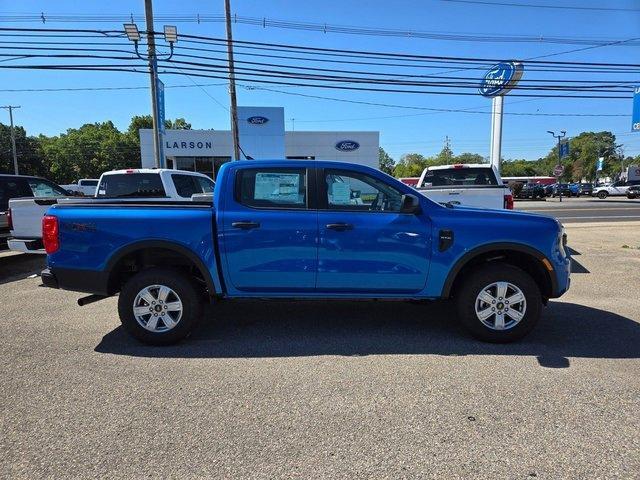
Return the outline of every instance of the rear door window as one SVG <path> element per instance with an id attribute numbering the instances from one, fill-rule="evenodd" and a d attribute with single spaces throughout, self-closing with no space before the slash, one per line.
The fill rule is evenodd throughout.
<path id="1" fill-rule="evenodd" d="M 102 179 L 98 188 L 97 197 L 102 198 L 142 198 L 165 197 L 166 195 L 159 173 L 128 173 L 124 174 L 105 175 Z"/>
<path id="2" fill-rule="evenodd" d="M 29 197 L 33 197 L 33 194 L 25 178 L 0 177 L 0 211 L 4 211 L 8 210 L 8 203 L 11 198 Z"/>
<path id="3" fill-rule="evenodd" d="M 255 208 L 286 208 L 303 209 L 307 208 L 307 174 L 306 169 L 288 168 L 263 168 L 261 169 L 244 169 L 237 172 L 235 193 L 237 201 L 244 205 Z"/>
<path id="4" fill-rule="evenodd" d="M 492 169 L 488 168 L 460 167 L 461 168 L 440 169 L 427 171 L 422 187 L 462 186 L 478 186 L 497 185 L 497 179 Z"/>
<path id="5" fill-rule="evenodd" d="M 186 198 L 190 198 L 193 194 L 210 193 L 213 191 L 213 181 L 209 179 L 193 175 L 176 174 L 172 174 L 172 180 L 176 189 L 177 194 L 181 197 Z"/>
<path id="6" fill-rule="evenodd" d="M 40 179 L 28 179 L 27 181 L 34 197 L 38 198 L 41 197 L 61 197 L 68 196 L 68 192 L 53 183 L 46 180 Z"/>

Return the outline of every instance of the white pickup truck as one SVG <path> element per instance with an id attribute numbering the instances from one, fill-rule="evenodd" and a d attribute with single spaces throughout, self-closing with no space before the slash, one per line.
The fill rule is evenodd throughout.
<path id="1" fill-rule="evenodd" d="M 80 195 L 93 197 L 95 193 L 99 180 L 100 179 L 79 179 L 77 183 L 62 185 L 60 186 L 71 193 Z"/>
<path id="2" fill-rule="evenodd" d="M 494 209 L 513 209 L 513 198 L 508 186 L 504 185 L 497 169 L 490 164 L 456 164 L 436 166 L 425 168 L 415 188 L 422 194 L 434 201 L 443 204 L 452 204 L 470 207 Z"/>
<path id="3" fill-rule="evenodd" d="M 49 186 L 38 189 L 32 187 L 34 194 L 31 198 L 14 198 L 9 200 L 9 209 L 11 221 L 8 245 L 11 250 L 23 252 L 44 254 L 41 233 L 41 225 L 42 217 L 51 205 L 58 203 L 115 202 L 136 199 L 143 201 L 163 202 L 188 201 L 207 201 L 207 194 L 213 193 L 214 181 L 204 174 L 193 172 L 169 169 L 129 169 L 105 172 L 100 178 L 94 197 L 90 199 L 79 197 L 68 198 L 65 190 L 49 181 L 38 179 Z"/>

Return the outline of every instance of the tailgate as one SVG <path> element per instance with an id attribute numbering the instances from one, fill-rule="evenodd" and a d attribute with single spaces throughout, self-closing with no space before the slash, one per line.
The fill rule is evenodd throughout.
<path id="1" fill-rule="evenodd" d="M 467 207 L 495 209 L 504 209 L 504 196 L 507 190 L 502 186 L 481 186 L 483 187 L 437 188 L 429 188 L 419 189 L 419 192 L 434 201 L 442 204 L 450 202 L 455 205 L 459 205 Z"/>
<path id="2" fill-rule="evenodd" d="M 57 198 L 31 198 L 10 199 L 9 204 L 11 210 L 13 227 L 11 231 L 11 236 L 17 238 L 41 238 L 42 218 L 50 206 L 57 203 Z"/>

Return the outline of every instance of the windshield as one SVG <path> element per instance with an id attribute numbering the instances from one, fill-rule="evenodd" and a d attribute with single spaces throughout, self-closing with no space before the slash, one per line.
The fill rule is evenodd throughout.
<path id="1" fill-rule="evenodd" d="M 96 196 L 100 198 L 138 198 L 165 197 L 166 195 L 159 173 L 125 173 L 123 174 L 104 175 L 100 183 Z"/>
<path id="2" fill-rule="evenodd" d="M 422 187 L 457 186 L 479 186 L 498 185 L 497 180 L 492 169 L 479 167 L 463 167 L 457 168 L 430 170 L 426 173 Z"/>

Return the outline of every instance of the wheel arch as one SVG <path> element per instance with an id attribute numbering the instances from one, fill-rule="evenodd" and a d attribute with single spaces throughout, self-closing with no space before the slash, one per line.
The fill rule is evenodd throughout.
<path id="1" fill-rule="evenodd" d="M 538 285 L 542 295 L 546 299 L 554 297 L 557 290 L 557 280 L 554 269 L 550 271 L 546 264 L 553 268 L 551 263 L 542 252 L 532 247 L 521 244 L 504 242 L 483 245 L 468 252 L 458 259 L 449 273 L 444 283 L 441 295 L 442 298 L 448 298 L 452 296 L 464 276 L 464 272 L 480 264 L 496 261 L 502 261 L 520 268 L 531 275 Z"/>
<path id="2" fill-rule="evenodd" d="M 200 275 L 210 296 L 216 295 L 215 285 L 210 270 L 195 252 L 183 245 L 164 240 L 145 240 L 130 244 L 116 251 L 107 262 L 105 270 L 108 274 L 107 289 L 110 294 L 117 292 L 122 284 L 121 275 L 128 260 L 147 266 L 158 265 L 171 266 L 171 262 L 166 263 L 166 259 L 180 259 L 180 266 L 192 266 Z M 165 254 L 159 258 L 160 263 L 149 263 L 150 253 L 159 252 Z"/>

